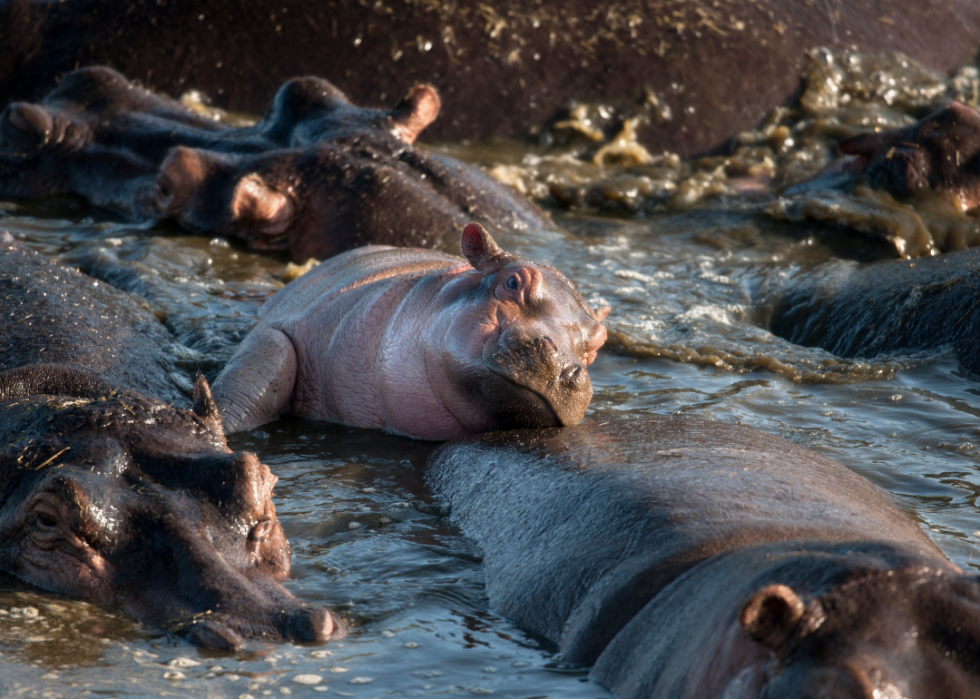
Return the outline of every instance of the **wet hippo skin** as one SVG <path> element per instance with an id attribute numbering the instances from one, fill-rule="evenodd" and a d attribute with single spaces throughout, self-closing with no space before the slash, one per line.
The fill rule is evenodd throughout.
<path id="1" fill-rule="evenodd" d="M 882 695 L 919 699 L 975 696 L 980 682 L 980 581 L 949 563 L 909 517 L 898 510 L 883 491 L 836 463 L 784 440 L 744 428 L 690 419 L 651 416 L 599 425 L 590 422 L 560 430 L 502 432 L 470 437 L 444 445 L 430 460 L 428 480 L 436 495 L 449 503 L 452 520 L 482 548 L 491 607 L 556 643 L 567 662 L 593 665 L 591 676 L 612 690 L 618 699 L 748 697 L 871 699 Z"/>
<path id="2" fill-rule="evenodd" d="M 44 364 L 83 368 L 98 374 L 101 385 L 114 390 L 130 390 L 182 407 L 189 407 L 190 401 L 171 377 L 178 370 L 163 349 L 174 339 L 152 312 L 142 307 L 128 294 L 49 260 L 16 241 L 6 232 L 0 230 L 0 308 L 4 309 L 0 322 L 0 371 L 25 368 L 21 376 L 28 380 L 31 365 Z M 186 376 L 182 382 L 190 385 L 191 377 Z M 30 390 L 31 394 L 51 391 Z"/>
<path id="3" fill-rule="evenodd" d="M 768 328 L 774 333 L 798 344 L 821 347 L 842 357 L 874 357 L 890 352 L 952 348 L 966 370 L 980 375 L 980 349 L 976 340 L 980 333 L 980 249 L 972 248 L 928 258 L 882 261 L 864 264 L 837 262 L 813 270 L 784 291 L 774 307 Z"/>
<path id="4" fill-rule="evenodd" d="M 440 440 L 489 429 L 571 425 L 582 419 L 593 393 L 587 369 L 607 337 L 602 321 L 610 308 L 591 309 L 559 270 L 503 251 L 479 224 L 469 223 L 459 239 L 463 258 L 428 250 L 367 246 L 335 257 L 281 289 L 259 311 L 260 321 L 244 340 L 215 383 L 215 395 L 228 431 L 248 430 L 286 413 L 362 427 L 381 428 L 423 439 Z"/>
<path id="5" fill-rule="evenodd" d="M 415 137 L 439 115 L 440 98 L 430 85 L 413 86 L 389 109 L 364 109 L 350 103 L 342 92 L 325 80 L 309 77 L 290 80 L 278 91 L 262 120 L 253 127 L 233 128 L 216 123 L 171 100 L 138 87 L 110 68 L 94 67 L 71 72 L 39 103 L 11 102 L 0 116 L 0 196 L 35 198 L 74 194 L 137 221 L 170 216 L 191 232 L 237 236 L 256 250 L 287 250 L 295 260 L 320 259 L 367 243 L 449 249 L 455 245 L 455 232 L 472 219 L 483 222 L 492 232 L 554 229 L 553 224 L 534 204 L 472 166 L 412 147 Z"/>
<path id="6" fill-rule="evenodd" d="M 254 454 L 230 452 L 206 380 L 198 377 L 192 409 L 175 408 L 156 397 L 174 395 L 164 367 L 155 361 L 154 347 L 170 337 L 156 319 L 126 295 L 52 263 L 0 232 L 0 441 L 0 569 L 44 589 L 123 607 L 145 624 L 187 636 L 198 645 L 226 650 L 242 649 L 248 640 L 320 642 L 341 634 L 343 627 L 326 609 L 304 605 L 280 585 L 289 573 L 290 550 L 270 499 L 276 479 Z"/>
<path id="7" fill-rule="evenodd" d="M 671 120 L 651 120 L 639 138 L 654 153 L 668 150 L 685 156 L 717 146 L 736 132 L 750 128 L 794 94 L 807 50 L 819 47 L 866 51 L 899 50 L 934 70 L 946 71 L 974 57 L 980 38 L 980 7 L 972 0 L 871 0 L 867 2 L 744 0 L 717 5 L 690 0 L 628 1 L 602 7 L 583 1 L 554 3 L 495 0 L 478 3 L 367 3 L 303 0 L 252 3 L 212 2 L 205 8 L 189 0 L 73 0 L 63 3 L 5 0 L 0 6 L 0 101 L 37 99 L 53 87 L 60 76 L 81 65 L 106 64 L 155 89 L 174 95 L 192 88 L 206 91 L 219 106 L 252 112 L 261 111 L 281 83 L 300 74 L 324 75 L 359 104 L 386 105 L 412 82 L 431 82 L 442 94 L 449 117 L 434 124 L 429 137 L 438 140 L 524 135 L 554 117 L 571 99 L 616 104 L 642 104 L 648 87 L 670 108 Z"/>

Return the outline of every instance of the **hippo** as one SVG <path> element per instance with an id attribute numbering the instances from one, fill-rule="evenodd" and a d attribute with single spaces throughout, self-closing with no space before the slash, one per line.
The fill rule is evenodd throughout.
<path id="1" fill-rule="evenodd" d="M 465 225 L 459 242 L 464 259 L 435 251 L 369 246 L 338 255 L 283 288 L 259 309 L 260 320 L 215 381 L 215 394 L 227 432 L 247 430 L 287 413 L 360 427 L 381 428 L 420 439 L 441 440 L 496 428 L 571 425 L 582 419 L 593 393 L 587 369 L 607 337 L 602 321 L 610 308 L 591 309 L 564 276 L 553 268 L 503 251 L 479 223 Z"/>
<path id="2" fill-rule="evenodd" d="M 839 261 L 811 270 L 787 285 L 773 301 L 768 327 L 773 333 L 797 344 L 820 347 L 840 356 L 870 358 L 886 353 L 951 348 L 965 369 L 980 376 L 980 312 L 980 248 L 975 248 L 912 260 L 884 260 L 863 264 Z"/>
<path id="3" fill-rule="evenodd" d="M 157 90 L 175 95 L 193 88 L 206 92 L 219 107 L 255 113 L 261 110 L 281 83 L 295 75 L 322 74 L 360 104 L 382 105 L 412 82 L 430 82 L 440 90 L 451 118 L 434 123 L 429 135 L 438 141 L 525 135 L 541 128 L 574 102 L 600 104 L 612 111 L 646 117 L 638 138 L 653 154 L 671 150 L 684 158 L 720 146 L 735 133 L 754 127 L 776 106 L 791 101 L 808 51 L 817 47 L 868 52 L 900 50 L 932 70 L 945 72 L 974 58 L 980 34 L 980 7 L 972 0 L 934 0 L 842 2 L 732 0 L 718 5 L 691 0 L 626 0 L 607 7 L 583 0 L 526 4 L 517 0 L 488 0 L 478 3 L 361 3 L 312 0 L 258 1 L 245 6 L 232 0 L 215 0 L 205 8 L 193 0 L 74 0 L 58 3 L 30 0 L 0 1 L 0 100 L 31 100 L 53 88 L 63 74 L 81 65 L 107 64 Z"/>
<path id="4" fill-rule="evenodd" d="M 415 85 L 391 110 L 357 108 L 330 82 L 312 77 L 292 79 L 281 87 L 263 119 L 253 126 L 232 128 L 195 113 L 179 103 L 136 86 L 110 68 L 94 67 L 73 71 L 39 103 L 11 102 L 0 116 L 0 196 L 39 197 L 74 194 L 137 222 L 168 216 L 192 232 L 242 237 L 255 250 L 288 250 L 295 260 L 322 259 L 347 249 L 367 244 L 411 245 L 448 249 L 449 241 L 434 232 L 456 230 L 472 219 L 481 220 L 494 231 L 529 231 L 555 228 L 537 207 L 477 169 L 446 157 L 412 148 L 417 135 L 440 113 L 439 96 L 430 85 Z"/>
<path id="5" fill-rule="evenodd" d="M 0 232 L 0 449 L 0 569 L 44 589 L 122 607 L 146 625 L 185 635 L 198 646 L 235 651 L 252 641 L 322 642 L 342 635 L 345 626 L 326 609 L 304 605 L 281 585 L 289 572 L 290 550 L 270 497 L 277 478 L 252 453 L 234 453 L 228 447 L 217 409 L 204 376 L 197 377 L 193 401 L 181 398 L 188 407 L 175 407 L 159 398 L 174 396 L 174 389 L 154 349 L 169 336 L 158 320 L 131 297 L 43 258 Z"/>
<path id="6" fill-rule="evenodd" d="M 866 236 L 877 256 L 924 257 L 980 245 L 980 230 L 975 213 L 980 201 L 980 113 L 953 100 L 938 110 L 903 128 L 863 133 L 845 138 L 837 144 L 842 156 L 831 162 L 813 177 L 778 189 L 775 201 L 762 204 L 762 212 L 777 219 L 795 222 L 816 220 Z"/>
<path id="7" fill-rule="evenodd" d="M 166 349 L 175 340 L 155 316 L 132 297 L 107 284 L 55 263 L 18 242 L 8 232 L 0 231 L 0 308 L 4 309 L 0 322 L 0 371 L 24 368 L 39 363 L 87 369 L 98 374 L 102 385 L 111 390 L 129 390 L 181 407 L 190 407 L 191 402 L 181 387 L 192 385 L 191 377 L 176 367 Z"/>
<path id="8" fill-rule="evenodd" d="M 566 664 L 591 665 L 590 675 L 620 699 L 675 698 L 863 698 L 950 699 L 976 696 L 980 683 L 980 579 L 950 563 L 910 517 L 898 510 L 885 492 L 829 459 L 778 438 L 746 428 L 682 417 L 648 416 L 599 424 L 588 422 L 564 429 L 524 430 L 470 436 L 441 446 L 428 461 L 427 482 L 450 509 L 450 519 L 481 547 L 491 607 L 556 644 Z"/>
<path id="9" fill-rule="evenodd" d="M 843 154 L 857 156 L 852 166 L 872 187 L 885 190 L 899 197 L 910 197 L 928 192 L 937 192 L 948 198 L 959 212 L 974 210 L 980 202 L 980 115 L 973 109 L 954 101 L 934 113 L 905 128 L 863 134 L 842 140 L 838 147 Z"/>

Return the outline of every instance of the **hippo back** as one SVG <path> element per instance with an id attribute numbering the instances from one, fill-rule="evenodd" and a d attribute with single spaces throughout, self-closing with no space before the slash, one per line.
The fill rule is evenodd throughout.
<path id="1" fill-rule="evenodd" d="M 434 455 L 428 477 L 437 495 L 450 503 L 453 520 L 483 547 L 489 597 L 495 609 L 560 643 L 567 660 L 590 664 L 625 624 L 667 585 L 698 564 L 719 553 L 760 543 L 801 539 L 892 542 L 914 546 L 941 560 L 941 554 L 911 519 L 896 509 L 886 493 L 833 461 L 784 440 L 753 430 L 698 420 L 652 416 L 640 420 L 548 430 L 492 433 L 450 443 Z"/>
<path id="2" fill-rule="evenodd" d="M 81 367 L 98 373 L 106 384 L 117 390 L 132 390 L 178 405 L 188 405 L 190 401 L 177 387 L 169 375 L 176 370 L 163 349 L 174 341 L 172 336 L 151 312 L 139 306 L 132 297 L 108 285 L 52 262 L 18 242 L 6 232 L 0 233 L 0 372 L 41 364 Z"/>

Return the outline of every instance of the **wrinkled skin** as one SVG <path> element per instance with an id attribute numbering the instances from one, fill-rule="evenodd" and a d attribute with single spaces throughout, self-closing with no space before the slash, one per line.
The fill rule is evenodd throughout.
<path id="1" fill-rule="evenodd" d="M 980 249 L 973 248 L 929 258 L 881 261 L 864 264 L 837 262 L 808 272 L 805 278 L 790 285 L 775 302 L 768 326 L 773 333 L 797 344 L 820 347 L 842 357 L 872 357 L 896 351 L 953 349 L 964 368 L 980 375 L 980 268 Z"/>
<path id="2" fill-rule="evenodd" d="M 198 645 L 228 650 L 242 648 L 247 640 L 325 641 L 343 631 L 327 610 L 303 605 L 279 584 L 288 575 L 290 551 L 270 497 L 276 479 L 254 454 L 229 451 L 216 408 L 204 377 L 198 379 L 192 410 L 173 407 L 134 389 L 190 403 L 173 385 L 158 346 L 171 338 L 156 318 L 127 295 L 49 261 L 0 232 L 0 448 L 0 568 L 42 588 L 104 603 L 119 604 L 146 624 L 186 635 Z"/>
<path id="3" fill-rule="evenodd" d="M 436 495 L 449 503 L 453 521 L 482 547 L 489 599 L 493 608 L 558 644 L 566 662 L 594 665 L 590 675 L 622 699 L 785 699 L 829 697 L 836 699 L 967 699 L 980 687 L 980 580 L 950 564 L 910 518 L 895 508 L 887 494 L 833 461 L 778 438 L 743 428 L 695 420 L 653 416 L 598 425 L 588 423 L 561 430 L 521 431 L 474 436 L 445 445 L 430 460 L 428 479 Z"/>
<path id="4" fill-rule="evenodd" d="M 228 431 L 251 429 L 285 412 L 362 427 L 382 428 L 421 439 L 440 440 L 499 427 L 575 425 L 582 417 L 593 393 L 587 369 L 607 336 L 601 322 L 609 308 L 593 311 L 558 270 L 503 252 L 479 224 L 471 223 L 462 230 L 461 247 L 466 260 L 427 250 L 366 247 L 336 257 L 285 287 L 260 309 L 260 319 L 215 383 L 215 395 Z"/>
<path id="5" fill-rule="evenodd" d="M 256 113 L 284 81 L 298 75 L 322 74 L 358 103 L 382 105 L 413 82 L 431 82 L 443 96 L 448 117 L 433 124 L 430 137 L 439 142 L 498 136 L 523 137 L 543 127 L 572 100 L 605 105 L 649 116 L 638 136 L 651 153 L 674 152 L 684 157 L 716 147 L 736 133 L 757 126 L 775 106 L 791 101 L 808 51 L 818 47 L 866 52 L 899 51 L 943 74 L 975 57 L 980 29 L 980 8 L 974 0 L 866 0 L 859 2 L 796 0 L 733 0 L 716 5 L 698 0 L 624 0 L 601 6 L 590 0 L 527 3 L 523 0 L 483 0 L 478 4 L 443 2 L 349 2 L 341 0 L 210 1 L 206 8 L 194 0 L 74 0 L 62 3 L 27 0 L 1 0 L 0 11 L 0 101 L 36 99 L 76 66 L 106 64 L 154 89 L 177 95 L 189 89 L 203 90 L 221 107 Z M 670 109 L 668 119 L 644 107 L 647 88 Z"/>
<path id="6" fill-rule="evenodd" d="M 76 194 L 137 221 L 170 216 L 190 231 L 239 236 L 256 250 L 288 250 L 296 260 L 323 259 L 351 247 L 379 243 L 446 248 L 449 241 L 432 232 L 455 230 L 476 217 L 495 230 L 532 230 L 554 227 L 536 207 L 473 167 L 411 147 L 416 137 L 439 114 L 440 100 L 432 86 L 416 85 L 389 111 L 356 107 L 332 84 L 317 78 L 296 78 L 282 86 L 263 120 L 251 128 L 229 128 L 198 115 L 174 101 L 139 88 L 108 68 L 97 67 L 73 71 L 40 103 L 13 102 L 0 114 L 0 196 L 35 197 Z"/>

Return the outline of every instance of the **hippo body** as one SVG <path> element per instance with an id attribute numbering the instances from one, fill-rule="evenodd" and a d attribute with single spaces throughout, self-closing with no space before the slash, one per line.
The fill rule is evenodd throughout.
<path id="1" fill-rule="evenodd" d="M 933 257 L 910 260 L 891 260 L 862 264 L 838 262 L 815 269 L 786 289 L 775 305 L 769 324 L 772 332 L 794 343 L 821 347 L 842 357 L 873 357 L 888 353 L 952 348 L 965 369 L 980 375 L 980 349 L 976 340 L 980 335 L 980 248 L 970 248 Z"/>
<path id="2" fill-rule="evenodd" d="M 620 698 L 848 697 L 899 696 L 911 699 L 975 696 L 980 680 L 980 582 L 949 563 L 910 518 L 895 508 L 887 494 L 838 464 L 789 442 L 751 430 L 699 420 L 653 416 L 601 425 L 589 424 L 558 430 L 504 432 L 470 437 L 444 445 L 430 459 L 429 484 L 450 506 L 452 520 L 483 549 L 488 592 L 493 608 L 556 643 L 567 662 L 595 665 L 590 674 Z"/>
<path id="3" fill-rule="evenodd" d="M 915 0 L 899 4 L 885 0 L 843 3 L 802 0 L 733 0 L 717 7 L 694 0 L 626 0 L 604 8 L 586 0 L 529 4 L 520 0 L 489 0 L 479 3 L 365 3 L 313 0 L 242 3 L 226 0 L 211 2 L 206 9 L 191 0 L 73 0 L 63 3 L 5 0 L 0 5 L 0 99 L 34 99 L 54 86 L 60 76 L 80 65 L 107 64 L 155 89 L 175 95 L 189 89 L 203 90 L 221 107 L 254 113 L 262 109 L 281 82 L 298 75 L 322 74 L 360 103 L 381 105 L 412 82 L 430 82 L 440 90 L 451 118 L 434 123 L 432 137 L 439 140 L 525 135 L 550 120 L 572 100 L 633 109 L 651 117 L 640 131 L 640 139 L 653 154 L 669 150 L 685 157 L 718 146 L 735 133 L 754 127 L 775 107 L 794 96 L 807 51 L 818 47 L 869 52 L 900 50 L 931 69 L 945 72 L 974 58 L 980 32 L 980 7 L 972 0 Z M 648 88 L 665 107 L 658 113 L 641 109 Z"/>
<path id="4" fill-rule="evenodd" d="M 177 370 L 162 349 L 173 342 L 173 337 L 152 313 L 139 305 L 132 297 L 104 283 L 52 262 L 17 242 L 7 232 L 0 232 L 0 307 L 4 311 L 0 319 L 0 372 L 23 368 L 22 376 L 29 376 L 31 365 L 50 364 L 84 368 L 98 373 L 105 385 L 116 390 L 130 390 L 180 406 L 190 406 L 190 401 L 171 377 Z"/>
<path id="5" fill-rule="evenodd" d="M 363 427 L 385 428 L 422 439 L 443 439 L 502 426 L 537 426 L 573 424 L 582 418 L 592 393 L 586 368 L 606 338 L 601 321 L 609 309 L 591 310 L 564 276 L 552 268 L 503 252 L 479 224 L 468 224 L 462 234 L 462 250 L 468 261 L 434 251 L 371 246 L 348 252 L 329 261 L 285 287 L 260 309 L 260 319 L 216 381 L 215 392 L 228 431 L 250 429 L 285 412 Z"/>
<path id="6" fill-rule="evenodd" d="M 255 250 L 288 250 L 296 260 L 322 259 L 349 248 L 372 243 L 447 248 L 449 241 L 435 232 L 457 230 L 472 218 L 482 221 L 493 230 L 540 230 L 554 227 L 543 213 L 520 195 L 469 165 L 411 147 L 416 137 L 439 114 L 439 97 L 431 86 L 416 85 L 391 110 L 365 109 L 352 105 L 338 89 L 321 78 L 298 78 L 283 84 L 262 121 L 250 127 L 231 128 L 199 115 L 179 103 L 136 86 L 111 69 L 96 67 L 73 71 L 40 103 L 13 102 L 0 114 L 0 196 L 37 197 L 74 194 L 137 221 L 169 216 L 191 231 L 242 237 Z"/>
<path id="7" fill-rule="evenodd" d="M 130 296 L 46 260 L 0 232 L 0 448 L 0 568 L 42 588 L 103 603 L 119 604 L 145 624 L 186 635 L 199 645 L 227 650 L 243 648 L 246 639 L 324 641 L 342 631 L 327 610 L 305 606 L 280 585 L 289 572 L 290 551 L 270 497 L 276 479 L 254 454 L 230 452 L 206 381 L 199 377 L 192 409 L 174 408 L 159 397 L 189 401 L 175 389 L 156 351 L 170 336 L 152 314 L 138 307 Z"/>

